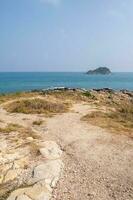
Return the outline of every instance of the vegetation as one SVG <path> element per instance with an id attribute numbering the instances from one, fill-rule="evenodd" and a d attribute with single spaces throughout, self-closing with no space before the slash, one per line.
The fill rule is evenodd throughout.
<path id="1" fill-rule="evenodd" d="M 83 120 L 85 120 L 94 125 L 100 126 L 100 127 L 108 129 L 112 131 L 112 132 L 123 133 L 128 134 L 133 137 L 133 102 L 131 101 L 126 101 L 128 102 L 121 103 L 114 107 L 116 109 L 110 110 L 108 108 L 107 112 L 97 111 L 95 111 L 83 117 Z"/>
<path id="2" fill-rule="evenodd" d="M 10 103 L 4 107 L 9 112 L 13 113 L 17 113 L 34 114 L 42 114 L 40 113 L 49 114 L 62 113 L 67 111 L 69 107 L 70 106 L 66 103 L 54 102 L 47 101 L 43 99 L 37 98 L 33 98 L 35 99 L 24 99 L 20 100 Z"/>
<path id="3" fill-rule="evenodd" d="M 21 126 L 17 124 L 13 124 L 11 123 L 6 126 L 7 127 L 1 128 L 0 126 L 0 132 L 5 133 L 9 133 L 15 131 L 16 131 L 21 128 Z"/>
<path id="4" fill-rule="evenodd" d="M 8 137 L 8 141 L 9 141 L 15 146 L 13 147 L 17 149 L 18 148 L 24 147 L 28 146 L 32 155 L 36 156 L 37 155 L 39 151 L 39 147 L 38 146 L 34 141 L 34 139 L 36 140 L 41 139 L 41 135 L 36 133 L 37 132 L 34 132 L 31 128 L 27 128 L 19 125 L 17 124 L 13 124 L 12 123 L 8 124 L 5 128 L 0 128 L 0 133 L 2 133 L 6 136 Z M 33 141 L 27 140 L 27 138 L 33 138 Z M 15 134 L 12 134 L 12 132 L 15 132 Z"/>
<path id="5" fill-rule="evenodd" d="M 132 95 L 129 95 L 122 92 L 111 92 L 102 90 L 100 91 L 96 91 L 66 90 L 53 91 L 27 92 L 18 93 L 5 95 L 0 95 L 0 102 L 7 102 L 2 106 L 9 112 L 14 113 L 37 114 L 44 114 L 50 116 L 57 113 L 62 113 L 67 111 L 72 103 L 85 102 L 90 102 L 97 107 L 98 111 L 97 110 L 85 116 L 83 119 L 88 121 L 88 122 L 101 127 L 109 129 L 114 132 L 124 132 L 126 133 L 133 132 L 133 104 Z M 1 128 L 0 132 L 6 132 L 15 131 L 18 127 L 12 124 L 13 125 L 9 125 L 4 129 Z M 33 122 L 33 125 L 40 125 L 44 122 L 40 120 Z"/>
<path id="6" fill-rule="evenodd" d="M 52 97 L 60 101 L 72 103 L 81 102 L 79 101 L 84 101 L 85 99 L 83 93 L 84 92 L 73 90 L 64 90 L 59 91 L 48 91 L 47 93 L 43 92 L 40 94 L 43 96 Z"/>
<path id="7" fill-rule="evenodd" d="M 86 73 L 89 75 L 102 74 L 102 75 L 111 74 L 111 72 L 109 68 L 105 67 L 99 67 L 99 68 L 92 70 L 90 70 Z"/>
<path id="8" fill-rule="evenodd" d="M 16 124 L 11 123 L 7 124 L 7 126 L 3 128 L 0 128 L 0 133 L 7 133 L 9 137 L 9 133 L 14 132 L 18 132 L 20 137 L 20 138 L 24 138 L 25 139 L 27 137 L 34 137 L 32 138 L 37 139 L 38 138 L 37 134 L 33 132 L 30 128 L 27 128 L 17 124 Z"/>
<path id="9" fill-rule="evenodd" d="M 69 103 L 74 103 L 84 101 L 88 101 L 90 97 L 90 99 L 95 99 L 93 92 L 89 91 L 85 92 L 80 90 L 58 90 L 54 91 L 50 90 L 52 91 L 41 91 L 23 92 L 19 92 L 8 94 L 0 94 L 0 104 L 4 104 L 5 102 L 5 105 L 11 101 L 11 102 L 18 101 L 26 99 L 37 98 L 43 98 L 47 100 L 48 101 L 52 102 L 56 100 L 59 101 Z"/>
<path id="10" fill-rule="evenodd" d="M 10 101 L 17 99 L 18 101 L 18 98 L 23 98 L 34 97 L 38 95 L 38 92 L 16 92 L 14 93 L 0 94 L 0 104 L 7 102 L 5 101 L 9 101 L 12 100 Z"/>
<path id="11" fill-rule="evenodd" d="M 42 125 L 44 121 L 42 120 L 37 120 L 39 121 L 35 121 L 34 120 L 33 125 L 38 125 L 36 126 Z"/>
<path id="12" fill-rule="evenodd" d="M 91 91 L 87 91 L 83 93 L 83 95 L 91 99 L 96 100 L 96 99 L 95 95 L 90 92 Z"/>

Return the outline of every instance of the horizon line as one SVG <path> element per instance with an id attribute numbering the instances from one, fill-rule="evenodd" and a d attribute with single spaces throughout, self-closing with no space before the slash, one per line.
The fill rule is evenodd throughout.
<path id="1" fill-rule="evenodd" d="M 0 71 L 0 73 L 85 73 L 88 71 Z M 110 73 L 133 73 L 133 71 L 113 71 Z"/>

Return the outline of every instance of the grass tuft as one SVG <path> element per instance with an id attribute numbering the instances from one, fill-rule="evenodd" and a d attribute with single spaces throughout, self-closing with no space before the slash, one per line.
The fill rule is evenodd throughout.
<path id="1" fill-rule="evenodd" d="M 42 125 L 44 121 L 42 120 L 37 120 L 39 121 L 35 121 L 34 120 L 33 125 L 37 125 L 38 126 Z"/>
<path id="2" fill-rule="evenodd" d="M 43 99 L 37 98 L 34 99 L 20 100 L 19 100 L 9 104 L 5 106 L 5 109 L 9 112 L 13 113 L 17 113 L 34 114 L 40 114 L 42 113 L 47 114 L 62 113 L 67 111 L 69 107 L 70 106 L 66 103 L 54 102 L 49 102 Z"/>
<path id="3" fill-rule="evenodd" d="M 96 100 L 96 99 L 95 95 L 90 92 L 91 91 L 87 91 L 83 93 L 83 95 L 91 99 Z"/>
<path id="4" fill-rule="evenodd" d="M 0 132 L 5 133 L 9 133 L 15 131 L 16 131 L 21 128 L 21 126 L 17 124 L 13 124 L 11 123 L 9 124 L 5 127 L 4 128 L 0 128 Z"/>
<path id="5" fill-rule="evenodd" d="M 82 118 L 84 120 L 94 125 L 111 130 L 112 132 L 123 133 L 127 134 L 133 137 L 133 103 L 132 101 L 129 101 L 122 103 L 117 105 L 114 110 L 109 110 L 106 112 L 99 111 L 95 111 L 89 114 L 88 114 Z"/>

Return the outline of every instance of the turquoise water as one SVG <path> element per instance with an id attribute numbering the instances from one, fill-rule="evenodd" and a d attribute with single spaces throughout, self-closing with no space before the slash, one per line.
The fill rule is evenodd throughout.
<path id="1" fill-rule="evenodd" d="M 28 72 L 22 73 L 0 73 L 0 93 L 11 92 L 32 90 L 35 89 L 43 89 L 51 87 L 61 87 L 84 88 L 88 89 L 97 88 L 101 88 L 108 87 L 114 89 L 124 89 L 133 90 L 133 73 L 114 73 L 110 75 L 87 75 L 83 73 L 62 73 L 64 72 L 58 73 L 53 73 L 37 72 L 31 73 L 33 72 L 26 73 Z"/>

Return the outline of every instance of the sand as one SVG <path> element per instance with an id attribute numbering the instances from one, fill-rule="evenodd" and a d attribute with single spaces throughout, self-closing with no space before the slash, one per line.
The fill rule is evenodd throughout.
<path id="1" fill-rule="evenodd" d="M 63 152 L 63 156 L 62 158 L 65 168 L 61 178 L 58 183 L 56 188 L 54 190 L 52 200 L 133 200 L 133 140 L 125 135 L 119 135 L 113 134 L 101 128 L 92 125 L 87 123 L 88 122 L 81 121 L 81 117 L 94 110 L 96 107 L 82 103 L 78 104 L 74 104 L 74 105 L 70 112 L 53 116 L 55 117 L 46 118 L 42 116 L 35 115 L 15 114 L 10 114 L 1 108 L 0 114 L 0 118 L 8 123 L 12 123 L 14 122 L 27 127 L 27 126 L 32 127 L 32 122 L 35 120 L 41 119 L 45 120 L 45 123 L 39 127 L 40 126 L 36 127 L 36 131 L 40 132 L 42 135 L 44 140 L 50 140 L 54 141 L 59 145 Z"/>

